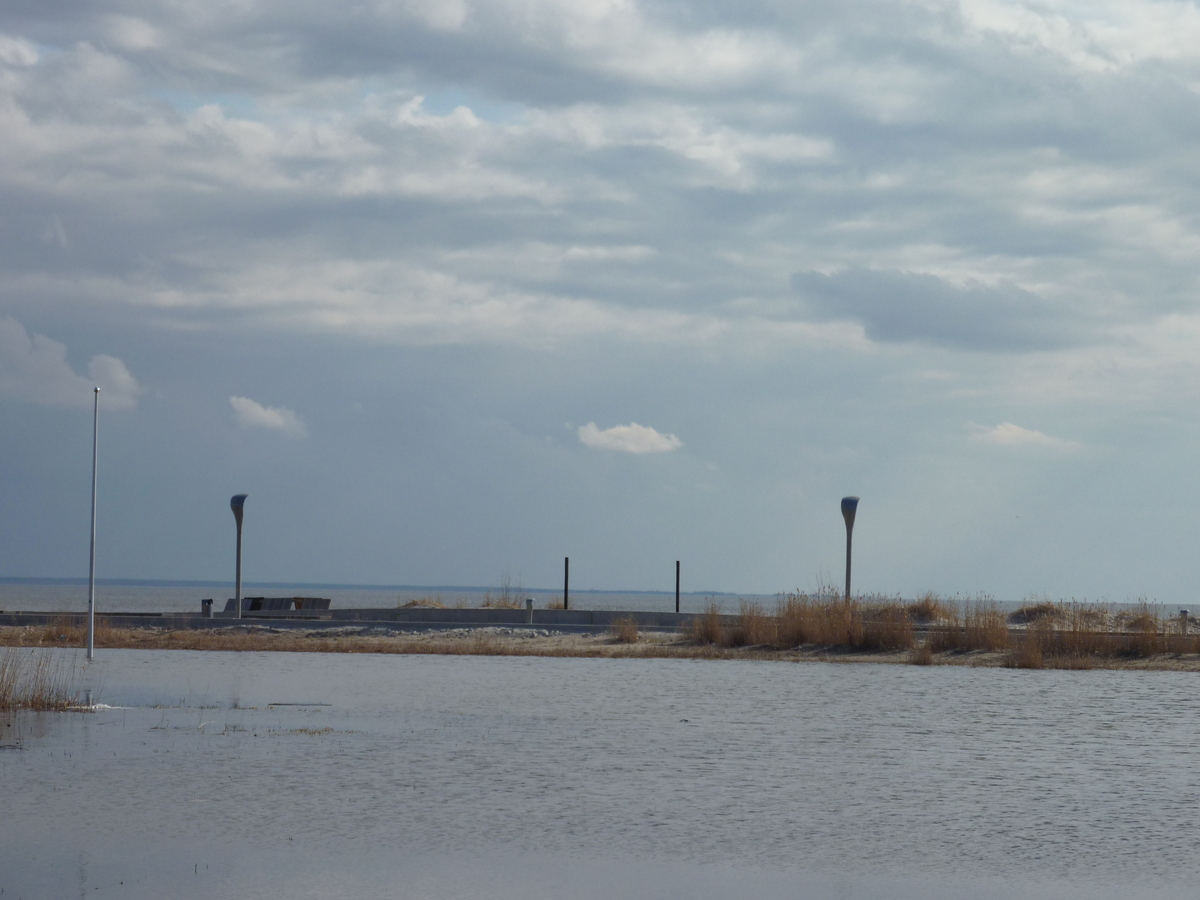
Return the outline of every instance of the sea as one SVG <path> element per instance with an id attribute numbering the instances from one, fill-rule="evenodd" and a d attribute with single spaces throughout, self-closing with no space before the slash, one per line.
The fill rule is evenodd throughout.
<path id="1" fill-rule="evenodd" d="M 87 711 L 0 714 L 0 898 L 372 898 L 542 900 L 761 898 L 765 900 L 1029 900 L 1191 900 L 1199 888 L 1200 686 L 1196 673 L 1042 670 L 729 660 L 587 659 L 98 649 L 90 664 L 75 650 L 0 649 L 0 663 L 22 653 L 75 682 Z"/>

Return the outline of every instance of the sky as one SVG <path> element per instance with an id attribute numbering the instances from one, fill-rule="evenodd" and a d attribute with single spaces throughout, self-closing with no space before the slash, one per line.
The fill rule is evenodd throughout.
<path id="1" fill-rule="evenodd" d="M 235 529 L 227 498 L 245 491 L 247 581 L 554 587 L 568 555 L 576 589 L 672 590 L 678 558 L 684 590 L 774 593 L 840 583 L 844 561 L 843 495 L 861 496 L 854 536 L 855 590 L 880 594 L 1192 602 L 1200 579 L 1200 432 L 1195 417 L 1200 386 L 1200 7 L 1191 0 L 827 0 L 378 0 L 332 4 L 310 0 L 6 0 L 0 21 L 0 577 L 87 575 L 94 387 L 99 386 L 98 577 L 218 580 L 232 575 Z"/>

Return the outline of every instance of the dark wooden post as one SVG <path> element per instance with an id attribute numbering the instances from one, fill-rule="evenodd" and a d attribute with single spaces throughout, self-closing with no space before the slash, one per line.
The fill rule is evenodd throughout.
<path id="1" fill-rule="evenodd" d="M 564 583 L 563 602 L 564 610 L 569 609 L 569 557 L 564 557 Z"/>

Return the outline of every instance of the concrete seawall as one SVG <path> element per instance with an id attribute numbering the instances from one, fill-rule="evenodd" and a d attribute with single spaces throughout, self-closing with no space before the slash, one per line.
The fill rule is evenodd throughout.
<path id="1" fill-rule="evenodd" d="M 642 631 L 676 632 L 687 627 L 700 614 L 637 611 L 591 610 L 556 610 L 534 609 L 531 624 L 528 611 L 523 609 L 460 608 L 442 609 L 420 608 L 364 608 L 360 609 L 334 609 L 318 612 L 290 612 L 258 611 L 244 613 L 240 620 L 219 612 L 211 618 L 190 614 L 97 613 L 97 619 L 113 627 L 179 629 L 205 629 L 260 625 L 275 628 L 319 629 L 352 627 L 389 629 L 399 631 L 420 631 L 465 628 L 506 627 L 584 633 L 607 631 L 617 619 L 633 619 Z M 42 626 L 55 622 L 86 627 L 86 613 L 0 611 L 0 626 Z M 732 624 L 739 618 L 734 615 L 721 615 L 722 624 Z"/>

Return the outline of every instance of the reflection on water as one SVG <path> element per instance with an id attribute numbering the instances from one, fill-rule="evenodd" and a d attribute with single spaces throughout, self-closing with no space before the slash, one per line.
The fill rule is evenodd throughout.
<path id="1" fill-rule="evenodd" d="M 1165 673 L 1051 672 L 775 663 L 108 651 L 86 672 L 99 700 L 114 707 L 91 713 L 11 717 L 0 741 L 23 749 L 0 751 L 0 889 L 8 896 L 717 897 L 1185 897 L 1200 875 L 1193 853 L 1200 782 L 1193 761 L 1198 705 L 1191 675 Z"/>

